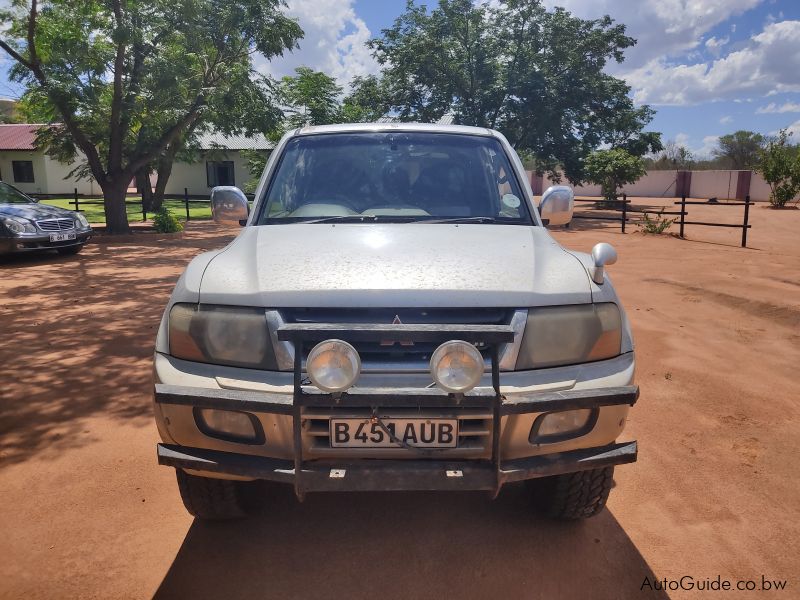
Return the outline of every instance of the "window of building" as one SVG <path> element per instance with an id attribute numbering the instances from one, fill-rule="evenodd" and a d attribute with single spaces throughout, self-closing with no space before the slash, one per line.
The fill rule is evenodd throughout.
<path id="1" fill-rule="evenodd" d="M 32 161 L 12 161 L 12 167 L 14 179 L 14 182 L 19 183 L 34 183 L 34 173 Z"/>
<path id="2" fill-rule="evenodd" d="M 209 161 L 206 163 L 207 171 L 207 183 L 208 187 L 223 186 L 235 186 L 234 167 L 234 161 Z"/>

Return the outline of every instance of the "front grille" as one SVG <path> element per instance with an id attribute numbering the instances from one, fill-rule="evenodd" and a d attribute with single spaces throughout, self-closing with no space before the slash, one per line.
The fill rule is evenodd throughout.
<path id="1" fill-rule="evenodd" d="M 36 221 L 36 224 L 40 230 L 48 232 L 54 232 L 74 229 L 74 220 L 67 218 L 59 218 L 55 219 L 49 219 Z"/>
<path id="2" fill-rule="evenodd" d="M 376 308 L 345 308 L 339 309 L 294 308 L 280 310 L 283 321 L 287 323 L 371 323 L 391 324 L 398 321 L 404 324 L 448 324 L 475 325 L 480 324 L 505 325 L 510 323 L 514 313 L 514 309 L 496 308 L 480 308 L 446 309 L 402 308 L 398 309 Z M 381 342 L 357 342 L 353 344 L 358 352 L 364 367 L 392 365 L 400 369 L 427 368 L 427 364 L 433 352 L 439 344 L 422 342 L 410 343 L 400 339 Z M 476 344 L 486 361 L 490 360 L 489 349 L 485 344 Z"/>
<path id="3" fill-rule="evenodd" d="M 468 458 L 485 457 L 491 455 L 492 415 L 483 409 L 461 409 L 455 412 L 448 412 L 445 408 L 439 411 L 398 409 L 391 410 L 391 416 L 395 418 L 411 417 L 448 418 L 458 419 L 458 447 L 439 451 L 451 457 Z M 329 422 L 330 418 L 369 418 L 372 413 L 370 409 L 325 409 L 313 408 L 302 414 L 302 430 L 307 439 L 306 450 L 311 457 L 320 458 L 332 455 L 346 455 L 357 456 L 366 452 L 374 456 L 389 454 L 412 459 L 419 458 L 418 454 L 403 448 L 332 448 L 330 444 Z"/>

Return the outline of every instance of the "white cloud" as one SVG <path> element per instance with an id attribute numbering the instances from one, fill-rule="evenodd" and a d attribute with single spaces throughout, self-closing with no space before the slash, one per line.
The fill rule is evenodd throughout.
<path id="1" fill-rule="evenodd" d="M 545 0 L 546 7 L 562 6 L 577 16 L 584 18 L 598 18 L 606 14 L 626 25 L 626 33 L 639 41 L 636 45 L 625 52 L 626 60 L 621 67 L 613 67 L 619 73 L 643 67 L 654 60 L 669 57 L 681 56 L 700 45 L 703 37 L 714 27 L 759 5 L 764 0 L 591 0 Z"/>
<path id="2" fill-rule="evenodd" d="M 300 48 L 268 62 L 261 57 L 255 61 L 257 70 L 278 78 L 287 75 L 293 75 L 296 67 L 303 66 L 322 71 L 336 78 L 341 86 L 346 87 L 354 76 L 376 73 L 379 67 L 364 44 L 373 36 L 364 21 L 356 15 L 353 6 L 355 0 L 288 0 L 286 14 L 297 19 L 306 35 L 299 43 Z"/>
<path id="3" fill-rule="evenodd" d="M 733 118 L 729 115 L 727 115 L 720 118 L 719 121 L 720 124 L 726 124 L 732 122 Z"/>
<path id="4" fill-rule="evenodd" d="M 797 120 L 786 127 L 787 131 L 793 136 L 795 143 L 800 134 L 800 120 Z M 774 132 L 773 134 L 778 133 Z"/>
<path id="5" fill-rule="evenodd" d="M 688 104 L 728 98 L 746 93 L 763 94 L 793 91 L 800 91 L 800 21 L 783 21 L 767 25 L 745 48 L 732 52 L 710 63 L 683 64 L 673 65 L 667 63 L 665 59 L 656 59 L 625 77 L 634 89 L 634 99 L 638 102 L 648 102 L 656 104 Z"/>
<path id="6" fill-rule="evenodd" d="M 730 38 L 727 36 L 723 38 L 717 38 L 712 36 L 705 42 L 705 46 L 714 56 L 718 56 L 720 54 L 722 47 L 729 43 Z"/>
<path id="7" fill-rule="evenodd" d="M 781 105 L 772 102 L 765 106 L 759 107 L 756 111 L 757 114 L 768 114 L 793 113 L 800 112 L 800 103 L 792 102 L 787 102 Z"/>

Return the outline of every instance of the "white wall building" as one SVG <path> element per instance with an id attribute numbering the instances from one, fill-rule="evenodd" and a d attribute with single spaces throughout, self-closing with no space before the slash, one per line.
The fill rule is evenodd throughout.
<path id="1" fill-rule="evenodd" d="M 25 193 L 71 197 L 76 187 L 80 195 L 101 195 L 102 191 L 95 181 L 88 179 L 77 180 L 69 175 L 77 164 L 66 165 L 48 156 L 35 146 L 36 131 L 42 125 L 36 124 L 0 124 L 0 179 L 15 186 Z M 183 195 L 185 188 L 192 196 L 207 196 L 214 185 L 234 185 L 241 188 L 252 178 L 245 159 L 242 155 L 243 150 L 271 151 L 274 145 L 261 134 L 253 136 L 225 136 L 215 133 L 201 135 L 199 140 L 200 150 L 197 162 L 175 162 L 166 190 L 169 195 Z"/>

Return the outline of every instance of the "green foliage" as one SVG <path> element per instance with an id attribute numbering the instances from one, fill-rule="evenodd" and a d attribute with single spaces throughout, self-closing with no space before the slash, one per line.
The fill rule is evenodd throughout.
<path id="1" fill-rule="evenodd" d="M 642 221 L 639 225 L 640 230 L 644 233 L 657 234 L 663 234 L 677 219 L 667 219 L 663 217 L 663 213 L 664 209 L 662 208 L 652 219 L 647 212 L 643 213 Z"/>
<path id="2" fill-rule="evenodd" d="M 284 15 L 282 0 L 129 0 L 125 2 L 96 2 L 92 0 L 50 0 L 44 4 L 15 1 L 0 16 L 6 26 L 0 46 L 15 62 L 10 77 L 26 86 L 25 108 L 51 122 L 63 123 L 62 127 L 42 129 L 39 141 L 58 160 L 85 159 L 84 171 L 98 182 L 108 202 L 106 218 L 110 231 L 127 231 L 124 201 L 125 188 L 135 173 L 153 168 L 165 157 L 168 163 L 208 125 L 227 134 L 236 130 L 267 131 L 282 119 L 273 83 L 254 70 L 251 57 L 256 50 L 268 59 L 294 47 L 303 33 L 296 22 Z"/>
<path id="3" fill-rule="evenodd" d="M 604 198 L 608 201 L 614 201 L 617 197 L 617 190 L 625 184 L 633 183 L 645 174 L 644 162 L 642 158 L 635 156 L 620 148 L 595 151 L 589 155 L 585 162 L 586 181 L 601 186 Z"/>
<path id="4" fill-rule="evenodd" d="M 183 224 L 170 212 L 168 210 L 166 206 L 162 206 L 153 216 L 153 225 L 155 230 L 160 233 L 173 233 L 183 231 Z"/>
<path id="5" fill-rule="evenodd" d="M 668 140 L 664 145 L 663 150 L 645 159 L 645 166 L 647 170 L 689 170 L 694 168 L 696 163 L 692 154 L 686 147 L 678 144 L 672 140 Z"/>
<path id="6" fill-rule="evenodd" d="M 623 62 L 623 52 L 636 42 L 625 34 L 625 25 L 615 24 L 608 16 L 595 20 L 578 19 L 560 7 L 548 12 L 539 2 L 523 0 L 476 4 L 471 0 L 443 0 L 431 11 L 409 0 L 404 13 L 378 38 L 368 42 L 383 70 L 379 86 L 389 108 L 403 121 L 432 122 L 451 112 L 458 123 L 500 129 L 516 149 L 533 154 L 541 170 L 553 173 L 560 165 L 571 182 L 583 179 L 583 161 L 593 148 L 606 144 L 638 156 L 661 149 L 660 134 L 642 131 L 655 114 L 649 106 L 635 107 L 625 82 L 606 73 L 608 61 Z"/>
<path id="7" fill-rule="evenodd" d="M 758 169 L 770 187 L 770 203 L 776 207 L 783 207 L 800 193 L 800 148 L 788 144 L 789 133 L 785 130 L 781 130 L 777 138 L 769 140 L 765 147 L 759 151 L 760 163 Z"/>
<path id="8" fill-rule="evenodd" d="M 749 131 L 740 130 L 731 134 L 720 136 L 718 143 L 718 147 L 713 153 L 716 158 L 723 159 L 727 162 L 727 168 L 740 170 L 757 168 L 760 152 L 765 142 L 765 138 L 760 134 Z"/>
<path id="9" fill-rule="evenodd" d="M 248 169 L 252 177 L 243 187 L 243 191 L 247 193 L 254 193 L 260 178 L 264 171 L 270 152 L 254 150 L 243 150 L 240 153 L 247 163 Z"/>
<path id="10" fill-rule="evenodd" d="M 280 94 L 282 101 L 287 107 L 287 114 L 286 125 L 289 130 L 306 125 L 318 125 L 338 122 L 339 103 L 338 99 L 343 89 L 336 84 L 335 78 L 319 71 L 315 71 L 307 67 L 298 67 L 295 71 L 296 75 L 283 77 L 280 84 Z"/>

